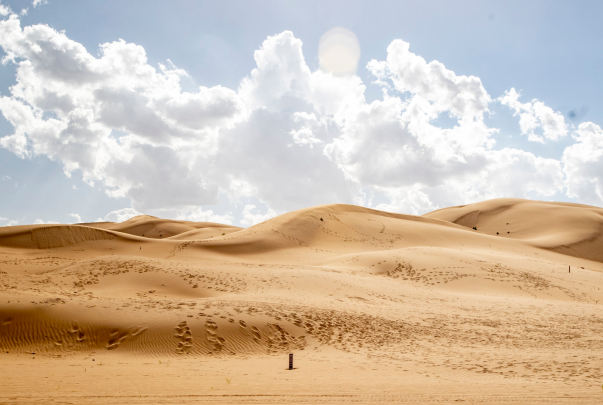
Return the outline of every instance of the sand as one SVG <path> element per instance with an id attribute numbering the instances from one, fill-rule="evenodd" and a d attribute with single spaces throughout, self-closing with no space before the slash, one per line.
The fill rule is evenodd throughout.
<path id="1" fill-rule="evenodd" d="M 221 224 L 166 220 L 143 215 L 121 223 L 0 227 L 0 403 L 178 404 L 183 403 L 500 403 L 599 404 L 603 399 L 603 238 L 603 209 L 583 205 L 508 199 L 498 199 L 416 216 L 395 214 L 349 205 L 324 205 L 291 212 L 246 229 Z M 294 370 L 288 370 L 288 353 L 294 353 Z"/>

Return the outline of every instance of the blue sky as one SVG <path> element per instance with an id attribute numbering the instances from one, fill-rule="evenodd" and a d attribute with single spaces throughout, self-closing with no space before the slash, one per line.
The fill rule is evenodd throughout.
<path id="1" fill-rule="evenodd" d="M 500 197 L 533 198 L 603 205 L 602 101 L 603 35 L 599 20 L 603 6 L 600 2 L 487 2 L 221 1 L 38 2 L 1 0 L 4 9 L 1 45 L 0 90 L 2 117 L 0 121 L 0 225 L 53 222 L 121 220 L 139 212 L 172 218 L 229 222 L 246 226 L 282 212 L 320 203 L 346 202 L 417 215 L 441 207 Z M 336 76 L 321 66 L 318 53 L 320 37 L 337 26 L 356 35 L 360 49 L 356 76 Z M 458 107 L 459 100 L 475 100 L 473 107 Z M 59 103 L 63 96 L 71 100 L 69 109 Z M 82 62 L 76 74 L 69 68 Z M 99 80 L 95 75 L 108 75 L 112 78 Z"/>

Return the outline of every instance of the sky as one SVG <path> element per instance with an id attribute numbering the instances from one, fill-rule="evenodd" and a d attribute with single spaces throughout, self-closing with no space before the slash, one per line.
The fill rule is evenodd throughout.
<path id="1" fill-rule="evenodd" d="M 513 1 L 217 1 L 116 1 L 0 0 L 0 226 L 60 222 L 122 221 L 140 213 L 173 219 L 227 223 L 246 227 L 282 213 L 319 204 L 348 203 L 394 212 L 418 215 L 444 207 L 504 197 L 573 202 L 603 207 L 603 29 L 598 17 L 603 13 L 603 2 Z"/>

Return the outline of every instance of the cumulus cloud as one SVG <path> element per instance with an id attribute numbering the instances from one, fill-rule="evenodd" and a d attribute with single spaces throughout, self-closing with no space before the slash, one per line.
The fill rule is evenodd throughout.
<path id="1" fill-rule="evenodd" d="M 18 225 L 19 221 L 17 220 L 11 220 L 7 218 L 4 218 L 0 217 L 0 226 L 13 226 Z"/>
<path id="2" fill-rule="evenodd" d="M 569 196 L 582 199 L 584 201 L 592 204 L 603 205 L 603 131 L 600 126 L 590 122 L 580 124 L 578 128 L 573 135 L 576 141 L 576 143 L 566 148 L 563 154 L 562 160 L 566 177 L 566 184 Z"/>
<path id="3" fill-rule="evenodd" d="M 428 63 L 422 58 L 410 52 L 408 42 L 395 41 L 389 46 L 387 61 L 371 61 L 368 66 L 378 79 L 378 83 L 389 89 L 395 89 L 401 96 L 388 96 L 363 106 L 341 126 L 342 133 L 325 147 L 325 153 L 352 179 L 365 187 L 369 186 L 387 196 L 391 202 L 379 204 L 378 208 L 419 214 L 446 205 L 504 196 L 552 195 L 562 187 L 563 175 L 558 160 L 539 158 L 530 153 L 513 149 L 496 150 L 493 136 L 498 131 L 484 124 L 484 115 L 489 113 L 488 107 L 491 100 L 478 78 L 457 75 L 436 61 Z M 447 114 L 456 124 L 451 128 L 442 128 L 435 123 L 441 114 Z"/>
<path id="4" fill-rule="evenodd" d="M 134 217 L 142 214 L 138 212 L 132 208 L 124 208 L 122 209 L 113 211 L 109 213 L 103 218 L 99 218 L 96 222 L 123 222 Z"/>
<path id="5" fill-rule="evenodd" d="M 9 6 L 3 5 L 0 1 L 0 16 L 5 16 L 11 14 L 12 12 L 11 8 Z"/>
<path id="6" fill-rule="evenodd" d="M 196 130 L 224 125 L 235 124 L 232 118 L 237 116 L 244 111 L 244 106 L 239 99 L 234 91 L 220 86 L 217 86 L 212 88 L 200 87 L 198 93 L 184 93 L 164 99 L 154 101 L 155 105 L 173 125 L 181 125 L 192 130 Z"/>
<path id="7" fill-rule="evenodd" d="M 274 217 L 278 215 L 274 210 L 268 209 L 265 214 L 261 214 L 258 210 L 255 205 L 249 204 L 244 207 L 242 214 L 243 218 L 240 223 L 245 226 L 249 226 L 254 225 L 267 220 Z"/>
<path id="8" fill-rule="evenodd" d="M 241 224 L 250 225 L 282 212 L 315 204 L 342 202 L 370 205 L 375 193 L 389 200 L 378 205 L 379 209 L 420 213 L 443 206 L 502 196 L 527 197 L 550 196 L 565 189 L 581 196 L 580 180 L 563 179 L 569 169 L 588 173 L 584 159 L 579 169 L 573 169 L 574 152 L 569 148 L 563 160 L 546 159 L 518 149 L 496 149 L 496 128 L 490 128 L 484 121 L 492 101 L 478 77 L 456 74 L 437 61 L 430 62 L 411 52 L 408 42 L 393 40 L 385 61 L 371 61 L 367 66 L 385 92 L 382 99 L 366 103 L 364 82 L 356 75 L 336 76 L 322 70 L 312 72 L 305 61 L 301 41 L 288 31 L 266 38 L 254 55 L 256 66 L 236 89 L 203 86 L 193 92 L 182 91 L 180 80 L 188 74 L 168 61 L 155 67 L 149 64 L 143 47 L 120 40 L 100 45 L 98 57 L 62 33 L 42 24 L 22 28 L 18 17 L 14 14 L 0 22 L 0 45 L 6 54 L 4 61 L 16 65 L 16 84 L 0 100 L 0 111 L 13 126 L 15 132 L 0 138 L 0 145 L 23 158 L 42 155 L 63 163 L 65 175 L 80 171 L 86 184 L 101 185 L 109 196 L 130 198 L 132 207 L 110 213 L 103 220 L 120 222 L 145 211 L 181 219 L 233 223 L 233 213 L 218 214 L 204 208 L 226 198 L 237 205 L 244 198 L 254 197 L 267 207 L 264 215 L 253 205 L 243 203 Z M 532 140 L 561 138 L 569 131 L 561 116 L 537 100 L 521 104 L 514 88 L 498 100 L 519 114 L 521 131 Z M 590 142 L 592 130 L 578 130 L 575 146 Z M 453 126 L 445 128 L 437 123 L 442 114 L 451 118 Z"/>
<path id="9" fill-rule="evenodd" d="M 74 218 L 74 219 L 76 223 L 81 223 L 83 222 L 81 216 L 79 214 L 75 213 L 71 213 L 67 215 L 72 216 L 70 217 Z"/>
<path id="10" fill-rule="evenodd" d="M 515 115 L 519 115 L 520 119 L 519 123 L 520 127 L 521 133 L 528 136 L 528 140 L 543 143 L 546 139 L 555 141 L 568 134 L 568 128 L 562 114 L 545 105 L 544 103 L 535 99 L 530 102 L 524 103 L 519 102 L 520 94 L 513 88 L 498 99 L 503 105 L 506 105 L 513 110 Z M 540 131 L 540 135 L 535 132 Z"/>
<path id="11" fill-rule="evenodd" d="M 229 212 L 224 214 L 216 214 L 211 210 L 204 210 L 199 207 L 189 211 L 191 212 L 182 213 L 175 218 L 181 220 L 193 221 L 198 222 L 210 222 L 224 224 L 232 224 L 234 220 L 233 214 Z"/>
<path id="12" fill-rule="evenodd" d="M 396 90 L 401 96 L 385 96 L 383 100 L 377 100 L 370 104 L 363 104 L 341 123 L 341 134 L 325 147 L 325 152 L 353 180 L 363 185 L 382 188 L 433 187 L 455 178 L 470 177 L 488 166 L 486 152 L 495 144 L 492 135 L 497 131 L 484 125 L 483 117 L 491 100 L 478 78 L 457 75 L 436 61 L 428 62 L 409 51 L 409 44 L 397 39 L 388 47 L 387 61 L 372 61 L 367 65 L 382 86 Z M 441 128 L 433 123 L 442 114 L 447 114 L 457 122 L 453 128 Z"/>
<path id="13" fill-rule="evenodd" d="M 11 96 L 0 97 L 0 108 L 4 116 L 16 128 L 14 133 L 1 139 L 0 144 L 20 156 L 44 155 L 63 163 L 66 175 L 80 169 L 87 184 L 102 182 L 110 196 L 131 198 L 135 207 L 143 209 L 171 206 L 191 206 L 215 203 L 218 188 L 199 172 L 191 170 L 191 163 L 210 154 L 215 146 L 216 127 L 229 117 L 234 121 L 242 108 L 233 91 L 219 87 L 210 89 L 202 88 L 196 93 L 181 92 L 179 81 L 184 72 L 176 68 L 160 65 L 159 71 L 147 64 L 146 55 L 142 47 L 120 41 L 101 45 L 99 59 L 90 55 L 82 45 L 69 39 L 66 35 L 43 25 L 21 28 L 19 19 L 13 16 L 0 23 L 0 44 L 6 53 L 6 59 L 17 64 L 17 84 L 11 88 Z M 123 131 L 127 136 L 116 137 L 113 130 Z M 185 115 L 196 118 L 182 119 Z"/>
<path id="14" fill-rule="evenodd" d="M 410 44 L 402 40 L 394 40 L 387 49 L 388 54 L 386 62 L 373 60 L 367 66 L 381 81 L 391 80 L 396 90 L 417 95 L 430 102 L 432 111 L 436 113 L 446 111 L 458 117 L 464 116 L 480 118 L 488 109 L 488 105 L 491 100 L 478 77 L 457 75 L 452 71 L 446 69 L 444 65 L 437 61 L 426 62 L 424 58 L 410 52 Z"/>
<path id="15" fill-rule="evenodd" d="M 41 219 L 36 219 L 34 222 L 34 224 L 60 224 L 59 222 L 53 221 L 45 221 Z"/>
<path id="16" fill-rule="evenodd" d="M 386 189 L 382 190 L 389 199 L 389 203 L 381 203 L 375 206 L 376 209 L 391 212 L 400 212 L 408 214 L 418 215 L 435 210 L 439 207 L 433 203 L 429 195 L 423 191 L 411 188 L 395 188 L 391 189 Z"/>
<path id="17" fill-rule="evenodd" d="M 506 148 L 499 151 L 484 151 L 483 159 L 489 163 L 473 172 L 465 175 L 453 176 L 444 182 L 439 182 L 433 185 L 416 185 L 397 187 L 378 187 L 377 189 L 389 199 L 390 203 L 381 203 L 375 207 L 382 210 L 420 215 L 444 207 L 496 198 L 511 197 L 535 198 L 537 195 L 541 198 L 551 196 L 563 190 L 564 185 L 563 181 L 564 177 L 561 165 L 558 160 L 538 157 L 528 152 L 515 149 Z"/>
<path id="18" fill-rule="evenodd" d="M 320 122 L 319 122 L 315 114 L 309 114 L 305 112 L 298 112 L 293 114 L 294 122 L 298 123 L 302 122 L 303 124 L 300 129 L 292 129 L 289 133 L 293 139 L 293 142 L 298 145 L 306 145 L 312 148 L 316 144 L 320 144 L 323 142 L 313 134 L 313 129 L 320 128 L 325 124 Z"/>
<path id="19" fill-rule="evenodd" d="M 156 213 L 161 217 L 172 218 L 179 220 L 183 220 L 199 222 L 212 222 L 226 224 L 232 224 L 234 219 L 232 213 L 228 212 L 224 214 L 216 214 L 211 210 L 203 210 L 200 206 L 187 211 L 175 210 L 160 210 Z M 123 222 L 140 215 L 145 215 L 132 208 L 125 208 L 113 211 L 109 213 L 103 218 L 98 218 L 96 222 Z M 69 214 L 73 216 L 78 214 Z"/>
<path id="20" fill-rule="evenodd" d="M 338 130 L 333 117 L 358 103 L 364 102 L 364 87 L 358 78 L 339 78 L 321 71 L 311 73 L 303 58 L 301 41 L 287 31 L 278 35 L 269 37 L 255 54 L 257 66 L 241 83 L 238 92 L 247 107 L 248 114 L 245 120 L 232 128 L 221 131 L 215 158 L 202 164 L 212 172 L 212 176 L 228 195 L 237 195 L 242 184 L 249 194 L 257 197 L 274 210 L 283 211 L 295 209 L 303 205 L 313 205 L 325 202 L 353 202 L 357 186 L 348 181 L 335 162 L 325 158 L 322 148 L 310 147 L 331 141 Z M 330 80 L 342 85 L 329 97 L 320 97 L 321 92 L 326 91 L 318 84 Z"/>

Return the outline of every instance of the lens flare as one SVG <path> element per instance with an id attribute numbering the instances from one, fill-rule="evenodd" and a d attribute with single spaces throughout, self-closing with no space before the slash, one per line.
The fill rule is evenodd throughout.
<path id="1" fill-rule="evenodd" d="M 335 27 L 322 35 L 319 44 L 319 61 L 321 69 L 339 76 L 348 75 L 352 75 L 356 73 L 360 54 L 360 46 L 356 35 L 352 32 L 346 29 L 339 27 Z"/>

